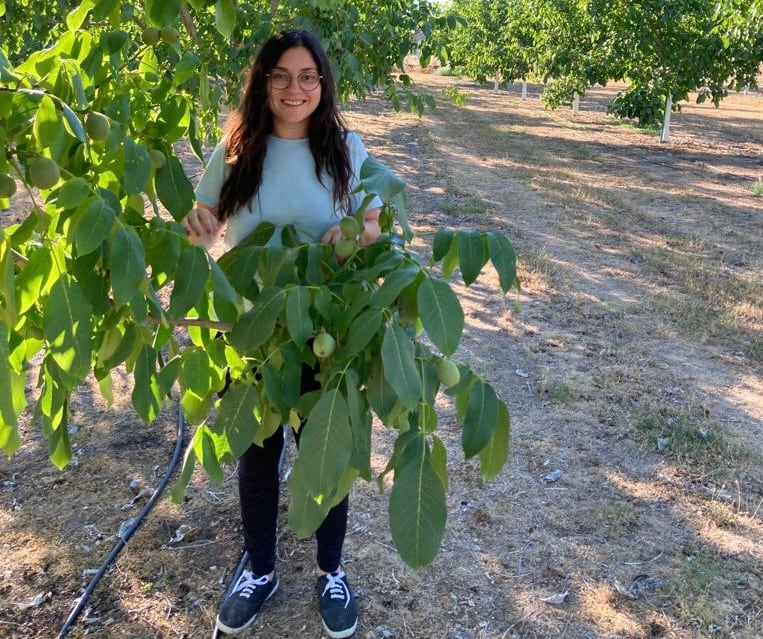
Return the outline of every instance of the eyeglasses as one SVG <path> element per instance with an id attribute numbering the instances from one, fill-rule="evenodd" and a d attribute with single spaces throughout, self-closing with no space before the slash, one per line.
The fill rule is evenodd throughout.
<path id="1" fill-rule="evenodd" d="M 300 73 L 296 76 L 297 82 L 300 88 L 306 91 L 311 91 L 317 88 L 323 76 L 314 71 L 305 71 Z M 276 89 L 281 90 L 286 89 L 291 85 L 292 77 L 288 72 L 277 70 L 265 75 L 270 78 L 271 86 Z"/>

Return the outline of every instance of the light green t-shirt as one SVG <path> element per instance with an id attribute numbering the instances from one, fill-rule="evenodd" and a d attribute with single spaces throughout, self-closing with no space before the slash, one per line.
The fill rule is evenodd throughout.
<path id="1" fill-rule="evenodd" d="M 277 230 L 268 245 L 280 245 L 280 228 L 293 223 L 300 241 L 318 242 L 326 231 L 338 222 L 344 214 L 340 207 L 335 209 L 332 195 L 333 181 L 328 175 L 323 175 L 323 185 L 316 177 L 314 160 L 307 139 L 285 139 L 270 135 L 267 142 L 267 151 L 264 162 L 262 183 L 258 191 L 246 206 L 241 208 L 228 220 L 224 243 L 229 248 L 236 246 L 263 221 L 272 222 Z M 214 150 L 203 175 L 195 190 L 197 201 L 210 207 L 218 206 L 221 189 L 230 169 L 225 163 L 225 148 L 222 142 Z M 346 137 L 351 164 L 350 192 L 358 186 L 360 168 L 368 153 L 358 135 L 349 131 Z M 351 193 L 352 212 L 358 209 L 366 193 Z M 377 197 L 369 203 L 368 208 L 381 207 L 381 201 Z"/>

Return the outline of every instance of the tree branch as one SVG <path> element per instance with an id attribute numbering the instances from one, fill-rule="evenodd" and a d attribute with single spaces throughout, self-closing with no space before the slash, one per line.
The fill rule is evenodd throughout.
<path id="1" fill-rule="evenodd" d="M 192 327 L 192 326 L 217 330 L 223 332 L 229 332 L 233 330 L 234 324 L 227 322 L 222 322 L 200 318 L 183 318 L 167 322 L 174 327 Z M 149 321 L 156 324 L 161 323 L 159 319 L 149 315 Z"/>

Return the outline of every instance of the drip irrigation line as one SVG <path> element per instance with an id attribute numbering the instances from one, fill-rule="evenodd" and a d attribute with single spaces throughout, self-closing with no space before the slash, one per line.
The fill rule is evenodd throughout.
<path id="1" fill-rule="evenodd" d="M 153 507 L 158 498 L 166 486 L 177 464 L 182 448 L 185 422 L 182 408 L 178 404 L 177 438 L 174 453 L 160 484 L 144 507 L 138 515 L 124 522 L 120 527 L 118 534 L 119 538 L 106 559 L 93 577 L 82 595 L 78 600 L 58 635 L 58 639 L 63 639 L 69 632 L 87 603 L 99 581 L 119 553 Z"/>

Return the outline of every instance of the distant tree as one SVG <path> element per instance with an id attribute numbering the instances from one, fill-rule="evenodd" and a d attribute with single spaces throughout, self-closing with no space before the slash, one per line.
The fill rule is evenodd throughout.
<path id="1" fill-rule="evenodd" d="M 447 8 L 462 19 L 457 26 L 449 30 L 445 43 L 449 64 L 462 70 L 467 75 L 483 83 L 489 78 L 494 79 L 496 89 L 502 83 L 528 79 L 534 71 L 533 36 L 535 29 L 535 21 L 530 0 L 454 0 Z"/>

